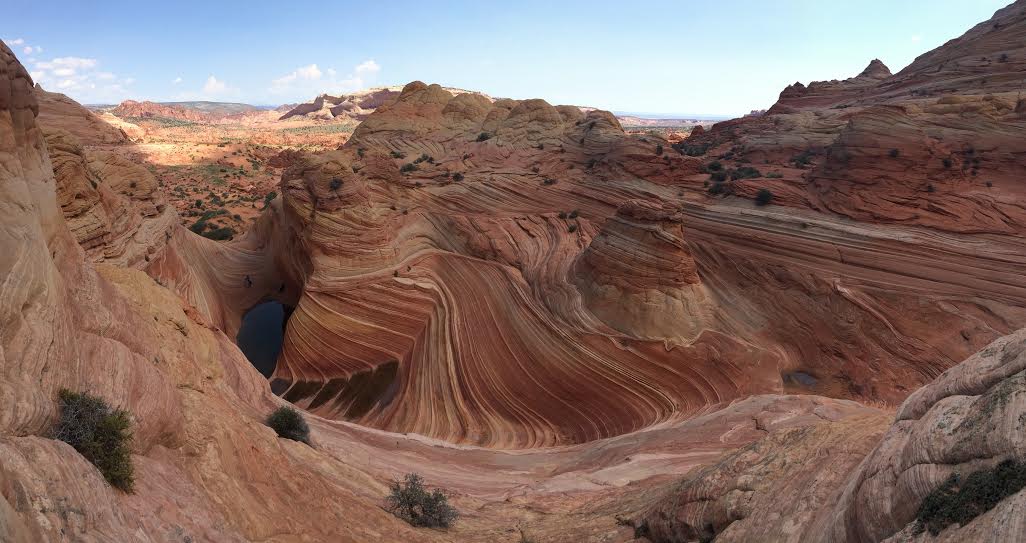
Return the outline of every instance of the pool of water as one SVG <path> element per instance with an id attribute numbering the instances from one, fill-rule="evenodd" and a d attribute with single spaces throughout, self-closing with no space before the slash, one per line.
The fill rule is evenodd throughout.
<path id="1" fill-rule="evenodd" d="M 277 359 L 282 347 L 287 309 L 284 305 L 276 301 L 268 301 L 256 305 L 243 316 L 241 326 L 237 336 L 237 344 L 244 354 L 259 372 L 266 377 L 270 377 L 274 371 Z"/>

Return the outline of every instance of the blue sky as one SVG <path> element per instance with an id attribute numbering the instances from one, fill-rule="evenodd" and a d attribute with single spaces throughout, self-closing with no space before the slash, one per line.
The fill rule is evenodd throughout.
<path id="1" fill-rule="evenodd" d="M 918 55 L 957 37 L 1011 0 L 805 0 L 549 1 L 357 2 L 332 1 L 248 2 L 102 2 L 21 0 L 7 4 L 0 26 L 0 35 L 45 88 L 62 92 L 84 103 L 114 103 L 124 99 L 237 101 L 264 105 L 305 101 L 322 92 L 345 92 L 369 86 L 401 84 L 414 80 L 482 91 L 495 96 L 545 99 L 554 104 L 574 104 L 641 113 L 735 115 L 770 106 L 786 84 L 853 76 L 874 58 L 881 58 L 895 73 Z"/>

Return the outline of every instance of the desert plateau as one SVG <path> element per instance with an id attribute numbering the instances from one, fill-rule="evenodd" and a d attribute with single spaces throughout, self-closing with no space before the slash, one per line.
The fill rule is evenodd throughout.
<path id="1" fill-rule="evenodd" d="M 568 3 L 537 22 L 527 6 L 438 6 L 437 24 L 481 24 L 497 42 L 453 48 L 446 34 L 436 44 L 406 42 L 402 32 L 433 32 L 420 8 L 400 2 L 372 23 L 353 19 L 326 35 L 295 26 L 340 20 L 342 6 L 306 6 L 304 23 L 285 22 L 286 6 L 254 4 L 268 29 L 243 14 L 170 40 L 178 15 L 79 6 L 53 21 L 36 6 L 13 7 L 0 30 L 0 543 L 115 542 L 905 543 L 1026 541 L 1026 2 L 1003 3 L 972 19 L 958 2 L 910 2 L 929 14 L 913 39 L 877 40 L 892 23 L 833 17 L 833 24 L 874 37 L 846 45 L 841 34 L 790 31 L 795 60 L 770 59 L 778 43 L 751 47 L 732 69 L 737 47 L 703 53 L 701 14 L 671 38 L 628 19 L 639 7 Z M 702 71 L 685 88 L 647 57 L 707 54 L 732 71 L 767 62 L 784 82 L 846 63 L 817 59 L 818 39 L 860 61 L 845 77 L 770 87 L 767 104 L 745 98 L 770 83 L 753 72 L 749 90 Z M 321 60 L 282 75 L 263 66 L 308 62 L 296 50 L 309 41 L 358 59 L 348 76 Z M 132 46 L 117 48 L 100 35 L 120 18 L 167 28 L 132 29 Z M 759 24 L 778 10 L 859 10 L 854 6 L 752 6 L 736 24 Z M 266 92 L 206 74 L 208 66 L 270 76 Z M 601 54 L 601 86 L 563 58 Z M 203 55 L 188 53 L 205 34 L 238 43 Z M 74 45 L 110 55 L 105 63 L 49 49 Z M 546 83 L 536 95 L 522 90 L 541 79 L 522 72 L 532 61 Z M 648 84 L 625 72 L 634 63 L 651 72 Z M 565 35 L 540 30 L 580 18 Z M 158 50 L 184 58 L 180 65 L 152 56 Z M 435 46 L 452 49 L 452 60 L 434 58 Z M 364 51 L 394 45 L 372 61 Z M 191 73 L 204 91 L 185 90 Z"/>

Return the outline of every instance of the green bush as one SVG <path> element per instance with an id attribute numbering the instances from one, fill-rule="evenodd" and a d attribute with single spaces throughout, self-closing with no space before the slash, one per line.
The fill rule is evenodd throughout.
<path id="1" fill-rule="evenodd" d="M 236 231 L 230 227 L 214 227 L 211 225 L 213 228 L 209 230 L 202 232 L 201 235 L 206 238 L 218 241 L 227 240 L 231 240 L 236 235 Z"/>
<path id="2" fill-rule="evenodd" d="M 310 444 L 309 438 L 310 434 L 309 428 L 305 420 L 299 411 L 289 406 L 282 406 L 277 409 L 268 416 L 267 423 L 281 437 L 292 440 Z"/>
<path id="3" fill-rule="evenodd" d="M 900 156 L 900 152 L 898 149 L 894 148 L 889 151 L 888 154 L 891 158 L 896 158 Z"/>
<path id="4" fill-rule="evenodd" d="M 795 167 L 802 168 L 811 163 L 811 159 L 813 155 L 812 151 L 807 150 L 791 158 L 791 162 L 795 163 Z"/>
<path id="5" fill-rule="evenodd" d="M 734 180 L 763 177 L 760 171 L 753 167 L 747 166 L 743 166 L 731 171 L 730 176 L 732 180 Z"/>
<path id="6" fill-rule="evenodd" d="M 655 155 L 659 156 L 663 155 L 664 151 L 664 149 L 662 145 L 661 144 L 657 144 L 655 151 Z"/>
<path id="7" fill-rule="evenodd" d="M 438 489 L 428 492 L 423 484 L 423 479 L 420 475 L 412 473 L 406 475 L 403 481 L 394 480 L 390 486 L 391 493 L 386 499 L 388 510 L 396 516 L 416 527 L 449 527 L 459 519 L 459 512 L 448 504 L 447 498 L 443 492 Z"/>
<path id="8" fill-rule="evenodd" d="M 706 154 L 710 146 L 708 145 L 692 144 L 688 144 L 683 141 L 673 145 L 673 147 L 681 154 L 689 156 L 701 156 Z"/>
<path id="9" fill-rule="evenodd" d="M 729 183 L 717 181 L 707 188 L 707 192 L 712 195 L 732 194 L 733 190 Z"/>
<path id="10" fill-rule="evenodd" d="M 452 176 L 453 181 L 458 182 L 463 181 L 464 179 L 464 174 L 459 172 L 455 172 Z"/>
<path id="11" fill-rule="evenodd" d="M 481 142 L 486 141 L 492 137 L 491 135 L 486 132 L 481 132 L 478 136 L 476 140 L 477 142 Z"/>
<path id="12" fill-rule="evenodd" d="M 727 172 L 720 170 L 722 171 L 713 171 L 710 175 L 711 180 L 717 183 L 721 182 L 726 181 L 728 176 Z"/>
<path id="13" fill-rule="evenodd" d="M 1026 463 L 1013 460 L 1006 460 L 992 469 L 974 472 L 963 479 L 956 473 L 951 475 L 946 482 L 925 497 L 916 516 L 922 528 L 928 529 L 933 535 L 937 535 L 947 526 L 955 523 L 964 526 L 975 518 L 996 506 L 1001 500 L 1018 492 L 1026 486 Z"/>
<path id="14" fill-rule="evenodd" d="M 722 164 L 718 161 L 713 161 L 706 166 L 706 169 L 711 172 L 719 171 L 723 169 L 723 168 Z"/>
<path id="15" fill-rule="evenodd" d="M 759 206 L 763 206 L 768 204 L 772 201 L 773 197 L 772 192 L 767 189 L 761 189 L 756 193 L 755 203 Z"/>
<path id="16" fill-rule="evenodd" d="M 129 447 L 132 436 L 129 430 L 131 424 L 128 413 L 124 410 L 111 408 L 104 399 L 84 393 L 77 393 L 62 389 L 59 393 L 59 403 L 60 417 L 52 432 L 52 437 L 70 444 L 77 451 L 97 468 L 111 485 L 124 491 L 131 492 L 134 484 L 134 472 Z"/>
<path id="17" fill-rule="evenodd" d="M 405 158 L 405 154 L 399 151 L 391 151 L 390 154 L 392 158 L 399 159 Z"/>
<path id="18" fill-rule="evenodd" d="M 419 168 L 418 167 L 417 165 L 413 163 L 409 163 L 404 165 L 400 168 L 400 172 L 402 173 L 406 173 L 410 172 L 415 171 Z"/>

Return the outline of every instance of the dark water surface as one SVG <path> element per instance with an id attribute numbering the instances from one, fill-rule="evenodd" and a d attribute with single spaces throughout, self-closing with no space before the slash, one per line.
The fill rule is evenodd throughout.
<path id="1" fill-rule="evenodd" d="M 286 314 L 286 307 L 278 301 L 269 301 L 261 303 L 254 307 L 244 315 L 237 338 L 237 344 L 245 355 L 259 372 L 266 377 L 270 377 L 275 369 L 277 359 L 282 347 Z"/>

